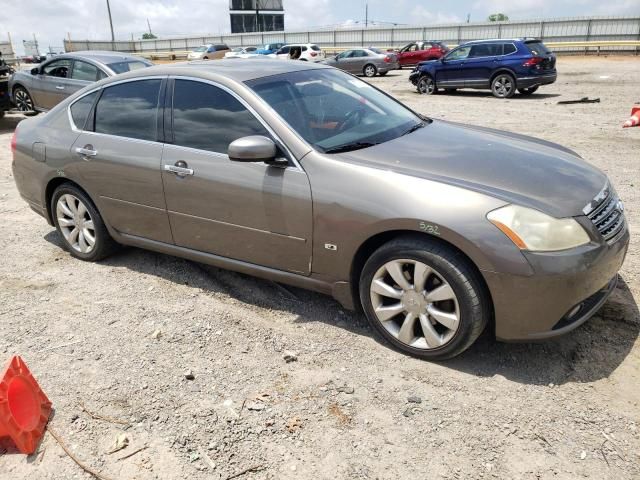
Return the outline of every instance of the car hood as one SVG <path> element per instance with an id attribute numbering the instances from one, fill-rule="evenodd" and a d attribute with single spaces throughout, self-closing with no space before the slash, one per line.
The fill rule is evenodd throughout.
<path id="1" fill-rule="evenodd" d="M 375 146 L 338 155 L 346 161 L 446 183 L 477 191 L 511 203 L 531 207 L 559 218 L 582 215 L 582 210 L 600 191 L 607 181 L 606 175 L 580 158 L 575 152 L 556 144 L 526 136 L 485 128 L 435 120 L 415 132 Z"/>

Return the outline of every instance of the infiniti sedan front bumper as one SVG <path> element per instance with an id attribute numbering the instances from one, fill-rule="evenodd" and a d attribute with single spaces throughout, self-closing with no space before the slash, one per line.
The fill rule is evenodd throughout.
<path id="1" fill-rule="evenodd" d="M 542 339 L 561 335 L 576 328 L 595 314 L 615 288 L 618 272 L 625 258 L 629 241 L 629 233 L 627 229 L 614 242 L 598 244 L 592 243 L 569 251 L 538 253 L 524 253 L 534 272 L 532 276 L 524 276 L 482 271 L 493 298 L 497 339 L 505 341 L 522 341 Z"/>

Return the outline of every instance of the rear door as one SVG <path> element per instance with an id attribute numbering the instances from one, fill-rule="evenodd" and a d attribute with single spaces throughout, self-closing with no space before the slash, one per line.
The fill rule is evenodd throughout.
<path id="1" fill-rule="evenodd" d="M 81 161 L 78 167 L 87 189 L 91 193 L 106 221 L 118 232 L 168 243 L 173 243 L 167 215 L 160 168 L 163 148 L 161 137 L 159 107 L 165 82 L 163 78 L 148 78 L 114 84 L 103 89 L 89 119 L 84 126 L 76 125 L 77 130 L 83 129 L 70 151 Z M 72 111 L 77 102 L 71 107 Z"/>
<path id="2" fill-rule="evenodd" d="M 273 136 L 242 100 L 225 87 L 208 82 L 176 78 L 173 89 L 172 116 L 166 120 L 172 133 L 163 153 L 163 170 L 162 174 L 168 213 L 176 245 L 229 258 L 283 270 L 305 274 L 310 274 L 312 230 L 312 207 L 310 186 L 305 172 L 290 159 L 289 167 L 271 166 L 261 162 L 235 162 L 230 160 L 227 154 L 229 143 L 239 138 L 251 135 Z M 191 173 L 182 176 L 167 169 L 176 166 L 190 169 Z"/>
<path id="3" fill-rule="evenodd" d="M 481 43 L 472 46 L 467 60 L 465 64 L 465 86 L 473 88 L 488 88 L 492 72 L 496 65 L 497 61 L 503 52 L 503 45 L 500 43 Z"/>

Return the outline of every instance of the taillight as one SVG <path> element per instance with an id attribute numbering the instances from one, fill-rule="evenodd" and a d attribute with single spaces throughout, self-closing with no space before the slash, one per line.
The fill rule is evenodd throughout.
<path id="1" fill-rule="evenodd" d="M 17 148 L 17 129 L 16 129 L 13 134 L 10 145 L 11 145 L 11 151 L 14 156 Z"/>
<path id="2" fill-rule="evenodd" d="M 391 62 L 391 57 L 389 56 L 385 56 L 384 60 L 383 61 L 387 63 Z"/>
<path id="3" fill-rule="evenodd" d="M 523 63 L 523 66 L 527 67 L 531 67 L 536 66 L 543 62 L 545 58 L 539 57 L 533 57 Z"/>
<path id="4" fill-rule="evenodd" d="M 313 57 L 316 57 L 318 54 L 315 52 L 313 51 L 309 54 Z"/>

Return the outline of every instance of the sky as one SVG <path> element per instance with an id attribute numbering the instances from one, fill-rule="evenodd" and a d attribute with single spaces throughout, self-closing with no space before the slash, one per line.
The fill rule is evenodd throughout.
<path id="1" fill-rule="evenodd" d="M 369 20 L 402 24 L 430 24 L 463 22 L 469 14 L 471 21 L 484 21 L 489 14 L 499 12 L 507 14 L 512 20 L 530 18 L 605 15 L 640 15 L 640 0 L 449 0 L 445 2 L 422 2 L 412 0 L 284 0 L 286 30 L 295 30 L 339 24 L 349 25 L 365 19 L 365 3 L 369 3 Z M 9 32 L 18 55 L 23 53 L 22 40 L 32 40 L 34 33 L 43 52 L 50 46 L 57 51 L 62 51 L 64 37 L 70 34 L 72 39 L 110 39 L 106 0 L 0 0 L 0 41 L 5 40 Z M 147 29 L 147 18 L 154 33 L 159 37 L 166 36 L 229 33 L 228 0 L 110 0 L 116 39 L 140 38 Z"/>

